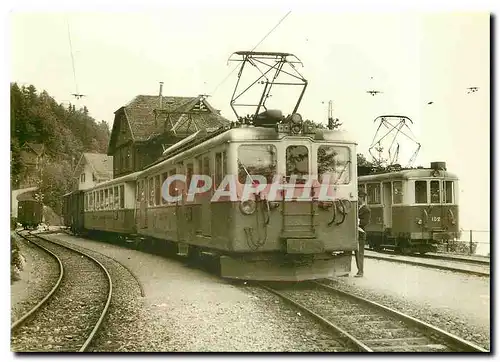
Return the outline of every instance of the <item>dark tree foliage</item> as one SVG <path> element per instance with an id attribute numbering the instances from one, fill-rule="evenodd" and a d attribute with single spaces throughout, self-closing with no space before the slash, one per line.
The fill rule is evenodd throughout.
<path id="1" fill-rule="evenodd" d="M 32 85 L 19 87 L 17 83 L 11 83 L 10 87 L 11 123 L 11 173 L 12 187 L 17 187 L 26 176 L 25 166 L 20 156 L 22 147 L 26 142 L 43 144 L 45 150 L 44 163 L 39 175 L 35 175 L 42 181 L 39 185 L 43 195 L 45 204 L 52 207 L 56 212 L 60 210 L 60 196 L 70 188 L 73 168 L 83 152 L 106 153 L 110 135 L 110 131 L 106 122 L 102 121 L 98 123 L 89 115 L 89 110 L 85 107 L 78 109 L 73 105 L 66 106 L 59 104 L 45 91 L 40 92 Z"/>

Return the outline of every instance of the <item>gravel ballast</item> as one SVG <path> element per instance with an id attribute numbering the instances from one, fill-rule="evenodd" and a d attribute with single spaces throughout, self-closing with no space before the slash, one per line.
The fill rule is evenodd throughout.
<path id="1" fill-rule="evenodd" d="M 64 268 L 64 275 L 59 287 L 46 304 L 39 308 L 32 318 L 24 323 L 13 331 L 11 337 L 11 349 L 18 352 L 33 351 L 78 351 L 83 345 L 93 329 L 103 310 L 108 294 L 108 280 L 101 268 L 93 261 L 72 251 L 45 241 L 37 240 L 39 244 L 52 251 L 60 258 Z"/>
<path id="2" fill-rule="evenodd" d="M 20 279 L 11 284 L 11 323 L 16 321 L 40 302 L 48 293 L 53 288 L 59 277 L 58 263 L 53 257 L 46 252 L 30 242 L 26 241 L 14 233 L 13 236 L 16 240 L 20 253 L 25 261 L 22 269 L 19 274 Z"/>
<path id="3" fill-rule="evenodd" d="M 143 285 L 145 297 L 139 297 L 138 286 L 130 282 L 130 293 L 125 293 L 122 302 L 130 306 L 129 318 L 124 332 L 107 335 L 110 341 L 108 350 L 133 351 L 199 351 L 342 351 L 346 350 L 331 332 L 294 309 L 277 297 L 259 288 L 239 282 L 231 283 L 201 270 L 190 268 L 180 261 L 99 242 L 87 240 L 63 234 L 51 235 L 55 240 L 60 240 L 92 250 L 114 258 L 133 272 Z M 103 330 L 118 328 L 110 318 Z M 121 342 L 115 343 L 117 337 Z M 122 323 L 117 316 L 117 322 Z"/>
<path id="4" fill-rule="evenodd" d="M 490 305 L 489 301 L 490 291 L 490 278 L 467 275 L 460 273 L 370 259 L 365 259 L 364 278 L 345 277 L 323 282 L 330 283 L 337 288 L 369 299 L 395 309 L 426 322 L 489 350 L 490 338 Z M 353 271 L 357 271 L 353 260 Z"/>

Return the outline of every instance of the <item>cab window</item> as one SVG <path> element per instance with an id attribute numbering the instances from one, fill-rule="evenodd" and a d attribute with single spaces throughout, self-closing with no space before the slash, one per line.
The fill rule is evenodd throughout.
<path id="1" fill-rule="evenodd" d="M 289 177 L 295 175 L 299 181 L 300 180 L 309 175 L 309 159 L 308 150 L 307 146 L 297 145 L 287 147 L 286 152 L 286 176 Z"/>
<path id="2" fill-rule="evenodd" d="M 380 204 L 381 202 L 380 184 L 378 183 L 370 183 L 368 184 L 367 185 L 367 192 L 366 190 L 367 196 L 367 203 L 370 204 Z"/>
<path id="3" fill-rule="evenodd" d="M 419 204 L 423 204 L 427 203 L 427 181 L 415 181 L 415 203 Z"/>
<path id="4" fill-rule="evenodd" d="M 431 203 L 440 203 L 440 181 L 434 180 L 432 181 L 430 181 L 430 189 Z"/>
<path id="5" fill-rule="evenodd" d="M 331 146 L 327 145 L 318 147 L 317 158 L 318 169 L 317 171 L 320 182 L 323 183 L 323 178 L 329 177 L 329 184 L 348 184 L 350 181 L 350 153 L 348 147 Z"/>
<path id="6" fill-rule="evenodd" d="M 453 203 L 453 181 L 444 181 L 443 184 L 443 195 L 444 199 L 443 202 L 446 203 Z"/>
<path id="7" fill-rule="evenodd" d="M 260 175 L 265 177 L 268 183 L 271 183 L 277 170 L 277 153 L 275 145 L 241 145 L 238 149 L 238 179 L 241 184 L 245 184 L 246 182 L 250 182 L 250 178 L 247 176 Z"/>
<path id="8" fill-rule="evenodd" d="M 403 202 L 402 182 L 403 181 L 394 181 L 392 187 L 393 185 L 393 204 L 399 204 Z"/>

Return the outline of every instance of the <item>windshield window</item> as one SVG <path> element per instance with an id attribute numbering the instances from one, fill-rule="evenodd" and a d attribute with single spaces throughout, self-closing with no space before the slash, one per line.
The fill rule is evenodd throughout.
<path id="1" fill-rule="evenodd" d="M 350 155 L 348 147 L 342 147 L 325 145 L 318 148 L 317 158 L 319 182 L 322 182 L 324 177 L 329 176 L 329 184 L 348 184 L 350 181 Z"/>
<path id="2" fill-rule="evenodd" d="M 427 203 L 427 182 L 425 181 L 415 181 L 415 203 Z"/>
<path id="3" fill-rule="evenodd" d="M 275 145 L 241 145 L 238 149 L 238 178 L 240 183 L 243 184 L 247 182 L 248 175 L 252 176 L 255 175 L 261 175 L 265 177 L 268 183 L 272 182 L 277 169 L 277 153 Z"/>
<path id="4" fill-rule="evenodd" d="M 291 146 L 287 147 L 286 152 L 286 176 L 296 175 L 298 180 L 309 174 L 309 163 L 308 150 L 306 146 L 298 145 L 296 146 Z"/>

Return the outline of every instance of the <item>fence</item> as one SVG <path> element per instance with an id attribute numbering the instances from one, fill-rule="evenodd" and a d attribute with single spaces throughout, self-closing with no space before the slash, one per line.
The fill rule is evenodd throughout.
<path id="1" fill-rule="evenodd" d="M 490 256 L 490 231 L 486 230 L 461 230 L 459 233 L 457 238 L 450 240 L 444 242 L 438 246 L 438 252 L 461 254 L 465 255 Z"/>

